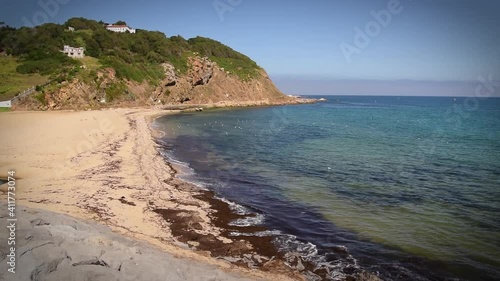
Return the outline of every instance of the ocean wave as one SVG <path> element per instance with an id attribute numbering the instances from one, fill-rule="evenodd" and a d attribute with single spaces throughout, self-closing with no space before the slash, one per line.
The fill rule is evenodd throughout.
<path id="1" fill-rule="evenodd" d="M 249 233 L 243 232 L 235 232 L 237 231 L 231 232 L 228 234 L 231 236 L 237 236 L 235 237 L 242 236 L 252 236 L 259 237 L 274 236 L 283 234 L 278 230 L 267 230 L 265 231 L 261 231 Z"/>
<path id="2" fill-rule="evenodd" d="M 275 237 L 274 242 L 277 247 L 284 252 L 294 252 L 299 254 L 303 258 L 309 258 L 318 254 L 317 246 L 310 242 L 302 242 L 298 240 L 296 236 L 288 234 L 283 234 L 285 235 L 280 235 Z"/>
<path id="3" fill-rule="evenodd" d="M 227 225 L 241 227 L 245 227 L 252 226 L 261 225 L 264 223 L 265 219 L 264 215 L 260 214 L 255 214 L 254 216 L 250 216 L 243 218 L 238 219 L 231 222 Z"/>
<path id="4" fill-rule="evenodd" d="M 222 201 L 227 204 L 228 204 L 232 212 L 239 215 L 248 215 L 253 214 L 249 209 L 241 205 L 226 199 L 226 198 L 216 196 L 215 198 Z"/>

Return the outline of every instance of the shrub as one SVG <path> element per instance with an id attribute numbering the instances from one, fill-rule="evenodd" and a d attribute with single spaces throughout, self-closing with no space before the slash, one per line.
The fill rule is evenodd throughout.
<path id="1" fill-rule="evenodd" d="M 252 64 L 242 60 L 233 58 L 222 58 L 213 56 L 209 58 L 214 61 L 221 67 L 228 71 L 232 74 L 236 75 L 242 80 L 247 81 L 252 79 L 258 76 L 259 72 L 256 64 Z"/>
<path id="2" fill-rule="evenodd" d="M 0 50 L 5 50 L 10 54 L 20 57 L 21 64 L 17 67 L 17 72 L 25 74 L 38 73 L 64 79 L 70 79 L 77 74 L 76 72 L 66 75 L 72 68 L 80 65 L 79 61 L 70 58 L 60 52 L 64 44 L 75 46 L 86 46 L 85 55 L 97 58 L 103 66 L 114 68 L 119 78 L 142 82 L 146 80 L 156 82 L 164 76 L 159 64 L 169 62 L 175 67 L 178 74 L 185 74 L 188 69 L 188 58 L 195 53 L 208 57 L 230 72 L 242 79 L 247 80 L 257 76 L 260 68 L 256 63 L 246 56 L 217 41 L 208 38 L 198 37 L 187 40 L 180 36 L 174 36 L 167 38 L 163 32 L 142 30 L 135 34 L 130 34 L 110 32 L 105 28 L 104 23 L 82 18 L 72 18 L 63 25 L 53 24 L 46 24 L 33 28 L 23 27 L 18 29 L 4 26 L 0 26 Z M 75 32 L 67 32 L 68 25 L 75 28 Z"/>
<path id="3" fill-rule="evenodd" d="M 45 93 L 38 93 L 33 96 L 36 100 L 45 106 L 46 104 L 47 106 L 47 102 L 45 98 Z"/>
<path id="4" fill-rule="evenodd" d="M 69 68 L 80 65 L 80 62 L 74 60 L 59 52 L 55 52 L 40 50 L 34 50 L 22 59 L 21 63 L 16 69 L 17 72 L 23 74 L 28 74 L 39 73 L 43 75 L 48 75 L 56 73 L 61 73 Z"/>
<path id="5" fill-rule="evenodd" d="M 127 87 L 122 83 L 113 83 L 109 85 L 108 86 L 105 90 L 106 96 L 106 100 L 107 102 L 111 102 L 115 100 L 122 95 L 124 95 L 127 91 Z"/>

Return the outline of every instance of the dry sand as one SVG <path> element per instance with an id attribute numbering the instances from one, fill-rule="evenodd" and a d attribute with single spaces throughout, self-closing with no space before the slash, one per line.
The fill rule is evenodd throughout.
<path id="1" fill-rule="evenodd" d="M 193 250 L 173 237 L 169 223 L 154 210 L 179 210 L 197 219 L 196 232 L 201 235 L 215 235 L 223 243 L 229 243 L 228 238 L 220 237 L 221 229 L 212 224 L 210 215 L 213 211 L 209 203 L 195 195 L 192 187 L 173 178 L 175 172 L 159 153 L 149 126 L 154 118 L 168 112 L 149 109 L 109 109 L 100 111 L 71 112 L 18 112 L 0 113 L 0 178 L 5 177 L 10 169 L 16 170 L 17 186 L 17 204 L 68 215 L 83 220 L 92 220 L 108 226 L 115 232 L 133 239 L 145 241 L 175 256 L 217 266 L 222 271 L 235 271 L 253 279 L 278 280 L 296 280 L 296 275 L 284 275 L 285 270 L 276 265 L 280 275 L 240 267 L 209 256 L 206 252 Z M 6 185 L 2 185 L 1 201 L 6 202 Z"/>

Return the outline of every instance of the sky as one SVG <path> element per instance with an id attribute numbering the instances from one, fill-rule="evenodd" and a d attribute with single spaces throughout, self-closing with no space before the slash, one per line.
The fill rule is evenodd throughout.
<path id="1" fill-rule="evenodd" d="M 500 81 L 500 1 L 494 0 L 363 0 L 318 0 L 314 1 L 280 0 L 133 0 L 18 0 L 14 1 L 0 0 L 0 20 L 12 26 L 33 25 L 48 22 L 64 23 L 70 17 L 83 17 L 110 22 L 124 20 L 133 28 L 162 31 L 169 36 L 180 35 L 186 38 L 201 36 L 213 38 L 249 56 L 267 71 L 280 88 L 288 93 L 305 94 L 328 93 L 332 86 L 331 93 L 362 94 L 364 90 L 385 94 L 402 92 L 406 95 L 471 95 L 471 88 L 462 86 L 477 83 L 478 77 L 492 77 L 496 81 Z M 500 96 L 500 88 L 494 94 Z"/>

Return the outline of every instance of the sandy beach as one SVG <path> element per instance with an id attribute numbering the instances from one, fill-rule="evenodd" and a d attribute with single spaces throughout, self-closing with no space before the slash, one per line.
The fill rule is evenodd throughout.
<path id="1" fill-rule="evenodd" d="M 12 112 L 0 114 L 0 128 L 2 135 L 0 142 L 0 178 L 6 178 L 8 170 L 15 169 L 17 184 L 16 202 L 18 206 L 64 214 L 85 222 L 94 222 L 109 227 L 115 234 L 146 243 L 179 259 L 187 259 L 195 266 L 199 263 L 215 266 L 220 272 L 236 272 L 238 276 L 256 280 L 302 280 L 299 274 L 292 271 L 277 258 L 260 256 L 258 250 L 267 248 L 270 241 L 233 240 L 224 235 L 221 227 L 229 218 L 224 213 L 227 207 L 213 199 L 213 195 L 175 178 L 175 170 L 159 153 L 153 134 L 160 133 L 152 131 L 150 126 L 154 118 L 170 112 L 150 109 L 109 109 L 100 111 Z M 0 186 L 2 202 L 6 202 L 7 184 Z"/>

